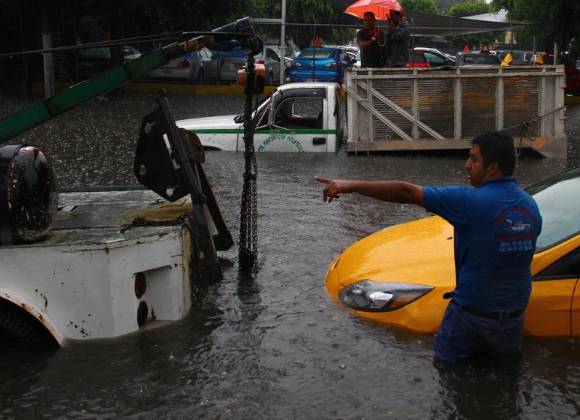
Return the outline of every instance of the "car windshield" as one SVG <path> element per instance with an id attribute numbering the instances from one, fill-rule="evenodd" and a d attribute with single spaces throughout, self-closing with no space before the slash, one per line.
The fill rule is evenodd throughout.
<path id="1" fill-rule="evenodd" d="M 299 56 L 301 58 L 318 58 L 322 59 L 331 58 L 333 57 L 333 50 L 323 49 L 306 49 L 301 52 Z"/>
<path id="2" fill-rule="evenodd" d="M 542 231 L 537 240 L 537 250 L 539 251 L 550 247 L 580 232 L 580 208 L 577 201 L 572 197 L 578 197 L 580 190 L 580 169 L 575 169 L 528 188 L 528 192 L 532 194 L 538 205 L 543 219 Z"/>

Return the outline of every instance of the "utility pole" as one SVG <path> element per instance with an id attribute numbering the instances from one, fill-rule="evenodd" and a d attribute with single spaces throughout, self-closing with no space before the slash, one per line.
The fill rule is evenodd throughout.
<path id="1" fill-rule="evenodd" d="M 271 24 L 280 24 L 281 28 L 280 41 L 281 54 L 280 61 L 280 84 L 283 84 L 285 81 L 284 77 L 285 71 L 285 60 L 284 60 L 286 49 L 285 50 L 286 26 L 286 0 L 281 0 L 282 2 L 281 18 L 252 18 L 252 21 L 256 23 Z"/>
<path id="2" fill-rule="evenodd" d="M 54 68 L 53 53 L 47 52 L 49 53 L 43 53 L 44 81 L 44 89 L 45 99 L 54 96 Z M 45 2 L 42 8 L 42 46 L 44 50 L 52 48 L 52 43 L 51 28 L 49 16 L 49 5 Z"/>
<path id="3" fill-rule="evenodd" d="M 285 81 L 285 66 L 286 68 L 285 60 L 285 56 L 286 50 L 285 46 L 286 14 L 286 0 L 282 0 L 281 23 L 281 31 L 280 40 L 281 52 L 282 56 L 280 58 L 281 62 L 280 63 L 280 84 L 283 84 Z"/>

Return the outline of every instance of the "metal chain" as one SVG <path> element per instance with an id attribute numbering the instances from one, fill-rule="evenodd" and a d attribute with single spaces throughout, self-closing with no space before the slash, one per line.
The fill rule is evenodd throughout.
<path id="1" fill-rule="evenodd" d="M 257 267 L 257 258 L 258 254 L 257 245 L 257 169 L 254 145 L 254 137 L 255 123 L 252 119 L 252 99 L 254 91 L 254 79 L 255 75 L 254 58 L 252 54 L 249 53 L 247 63 L 247 81 L 245 89 L 244 120 L 245 169 L 244 176 L 244 181 L 242 193 L 239 252 L 238 254 L 240 271 L 247 273 L 256 271 Z"/>
<path id="2" fill-rule="evenodd" d="M 523 140 L 528 137 L 531 141 L 535 140 L 532 137 L 532 124 L 551 114 L 552 114 L 566 108 L 567 107 L 563 106 L 554 109 L 543 114 L 531 118 L 519 124 L 514 125 L 500 130 L 500 132 L 507 132 L 513 129 L 520 127 L 520 134 L 519 143 L 517 147 L 516 154 L 516 158 L 520 158 L 523 145 Z"/>
<path id="3" fill-rule="evenodd" d="M 561 106 L 563 107 L 556 108 L 543 114 L 544 115 L 539 115 L 531 118 L 519 124 L 514 125 L 500 130 L 502 132 L 506 132 L 518 127 L 531 126 L 532 123 L 545 117 L 551 114 L 559 111 L 566 108 L 566 106 Z"/>

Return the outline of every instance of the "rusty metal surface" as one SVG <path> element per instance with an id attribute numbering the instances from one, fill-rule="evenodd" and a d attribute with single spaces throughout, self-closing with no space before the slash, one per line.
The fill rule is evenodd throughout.
<path id="1" fill-rule="evenodd" d="M 462 136 L 470 138 L 478 135 L 486 131 L 490 131 L 495 129 L 496 81 L 492 79 L 481 78 L 479 79 L 472 79 L 468 81 L 464 81 L 462 89 L 462 100 L 463 104 L 462 113 Z"/>
<path id="2" fill-rule="evenodd" d="M 366 91 L 358 83 L 367 83 L 406 111 L 412 114 L 413 98 L 413 80 L 418 84 L 419 120 L 447 139 L 453 139 L 455 135 L 455 83 L 458 78 L 461 82 L 461 138 L 471 138 L 486 131 L 494 130 L 502 121 L 496 110 L 496 96 L 502 93 L 498 80 L 503 80 L 503 127 L 510 128 L 509 133 L 514 136 L 536 137 L 547 133 L 540 133 L 538 115 L 542 106 L 540 85 L 543 77 L 549 85 L 563 74 L 563 66 L 521 66 L 503 69 L 496 66 L 464 67 L 453 70 L 421 69 L 375 69 L 366 71 L 360 70 L 354 71 L 349 81 L 353 83 L 349 88 L 359 94 L 358 102 L 364 101 L 368 97 Z M 371 119 L 367 110 L 359 104 L 354 137 L 348 141 L 377 142 L 391 141 L 402 139 L 394 131 L 374 115 Z M 369 102 L 377 111 L 390 120 L 410 137 L 413 137 L 413 123 L 373 96 Z M 566 134 L 556 128 L 555 140 L 558 144 Z M 419 139 L 432 139 L 424 130 L 419 130 Z M 521 125 L 530 122 L 527 130 L 522 130 Z M 547 100 L 552 100 L 550 91 L 546 91 Z"/>
<path id="3" fill-rule="evenodd" d="M 454 134 L 454 91 L 453 80 L 445 79 L 428 79 L 419 81 L 419 94 L 420 112 L 419 119 L 425 123 L 440 134 L 447 138 L 453 138 Z M 422 130 L 419 138 L 430 138 Z"/>
<path id="4" fill-rule="evenodd" d="M 412 82 L 407 80 L 379 80 L 371 81 L 374 88 L 408 112 L 411 113 L 411 108 L 412 100 L 411 96 L 412 88 Z M 406 119 L 381 101 L 373 97 L 372 102 L 372 106 L 408 134 L 410 135 L 412 124 Z M 399 136 L 377 118 L 373 116 L 374 140 L 387 140 L 395 138 L 399 138 Z M 363 119 L 360 123 L 364 123 Z"/>
<path id="5" fill-rule="evenodd" d="M 79 192 L 62 193 L 59 196 L 59 208 L 51 231 L 46 239 L 18 247 L 29 247 L 63 245 L 76 245 L 89 244 L 93 246 L 100 246 L 126 240 L 133 241 L 148 237 L 155 237 L 181 231 L 182 227 L 181 217 L 190 207 L 185 199 L 172 204 L 161 198 L 151 191 L 145 190 L 129 190 L 125 191 Z M 158 226 L 134 226 L 135 219 L 160 225 Z"/>
<path id="6" fill-rule="evenodd" d="M 540 79 L 536 78 L 530 78 L 519 77 L 515 78 L 509 78 L 504 80 L 504 127 L 507 128 L 519 125 L 534 118 L 538 115 L 540 87 Z M 529 134 L 535 136 L 539 136 L 539 121 L 535 120 L 529 126 Z M 522 132 L 521 126 L 511 129 L 507 132 L 514 136 L 519 136 Z"/>

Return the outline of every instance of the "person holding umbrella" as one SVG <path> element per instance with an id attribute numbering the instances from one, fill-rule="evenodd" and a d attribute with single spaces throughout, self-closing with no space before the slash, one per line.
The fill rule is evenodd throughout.
<path id="1" fill-rule="evenodd" d="M 409 59 L 410 38 L 409 33 L 409 25 L 401 10 L 391 10 L 387 21 L 389 28 L 385 40 L 385 47 L 386 67 L 404 67 L 407 63 Z"/>
<path id="2" fill-rule="evenodd" d="M 357 42 L 359 46 L 361 54 L 361 67 L 383 67 L 385 62 L 384 53 L 384 35 L 383 31 L 375 27 L 375 16 L 373 12 L 368 11 L 363 14 L 363 29 L 359 30 L 357 34 Z"/>
<path id="3" fill-rule="evenodd" d="M 384 67 L 386 54 L 387 53 L 397 60 L 391 60 L 396 64 L 386 63 L 393 66 L 399 66 L 399 63 L 404 59 L 404 66 L 408 60 L 408 25 L 406 20 L 402 19 L 402 8 L 397 0 L 357 0 L 345 9 L 344 13 L 363 19 L 364 24 L 363 29 L 358 32 L 357 39 L 361 53 L 361 67 Z M 375 19 L 382 20 L 387 20 L 389 23 L 389 35 L 385 38 L 384 32 L 375 27 Z M 401 51 L 401 43 L 405 44 L 405 51 Z M 406 59 L 401 57 L 406 52 Z"/>

